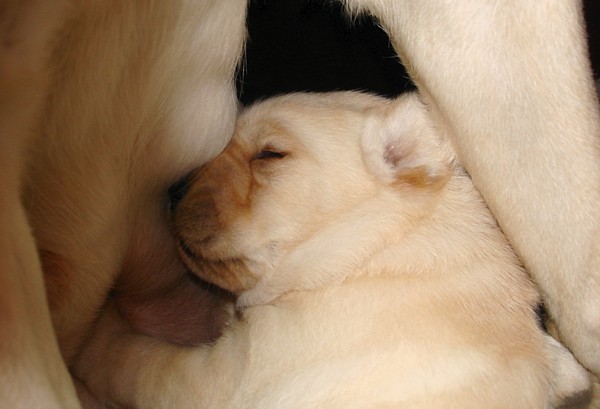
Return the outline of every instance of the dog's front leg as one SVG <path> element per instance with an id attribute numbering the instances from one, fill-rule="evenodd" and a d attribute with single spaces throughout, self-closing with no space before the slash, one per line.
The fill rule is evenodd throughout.
<path id="1" fill-rule="evenodd" d="M 380 19 L 443 131 L 449 134 L 461 159 L 511 242 L 542 289 L 549 310 L 558 325 L 561 337 L 581 362 L 596 374 L 600 374 L 600 174 L 600 118 L 589 65 L 580 3 L 575 1 L 521 0 L 486 2 L 467 0 L 448 2 L 403 0 L 397 1 L 347 0 L 349 6 L 367 10 Z"/>

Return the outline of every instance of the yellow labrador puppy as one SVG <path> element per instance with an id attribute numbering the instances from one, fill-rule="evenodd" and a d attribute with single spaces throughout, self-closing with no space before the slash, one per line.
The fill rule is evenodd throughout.
<path id="1" fill-rule="evenodd" d="M 237 295 L 238 313 L 215 345 L 182 349 L 132 333 L 111 316 L 105 319 L 103 333 L 90 344 L 77 371 L 95 393 L 117 406 L 175 408 L 461 408 L 533 409 L 555 407 L 565 397 L 585 392 L 590 384 L 585 371 L 561 345 L 543 333 L 536 320 L 537 293 L 474 186 L 415 94 L 391 101 L 357 92 L 324 94 L 296 94 L 274 98 L 250 108 L 239 119 L 232 143 L 221 155 L 197 171 L 189 190 L 177 207 L 173 221 L 183 259 L 199 276 Z"/>
<path id="2" fill-rule="evenodd" d="M 103 1 L 53 0 L 3 0 L 0 7 L 0 328 L 0 398 L 9 407 L 79 407 L 66 367 L 74 363 L 111 289 L 115 289 L 118 308 L 139 331 L 187 344 L 211 333 L 211 312 L 219 305 L 185 281 L 172 244 L 165 215 L 164 191 L 173 182 L 220 151 L 231 135 L 236 107 L 232 78 L 243 48 L 246 0 Z M 435 2 L 420 0 L 344 0 L 353 13 L 368 12 L 379 18 L 408 68 L 439 127 L 447 134 L 502 228 L 539 285 L 562 338 L 588 370 L 600 374 L 600 213 L 599 113 L 590 73 L 579 1 L 533 0 Z M 171 325 L 178 318 L 196 322 L 200 313 L 202 325 Z M 177 310 L 183 298 L 184 311 Z"/>

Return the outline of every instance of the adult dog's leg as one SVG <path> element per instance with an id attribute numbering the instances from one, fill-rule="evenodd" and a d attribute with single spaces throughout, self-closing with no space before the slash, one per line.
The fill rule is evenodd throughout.
<path id="1" fill-rule="evenodd" d="M 50 50 L 49 41 L 65 16 L 66 7 L 63 1 L 2 1 L 0 17 L 0 241 L 0 399 L 3 407 L 18 408 L 79 408 L 72 383 L 58 349 L 49 313 L 40 265 L 33 238 L 20 199 L 21 178 L 28 144 L 34 137 L 37 130 L 34 125 L 47 90 L 48 73 L 46 64 Z"/>
<path id="2" fill-rule="evenodd" d="M 515 0 L 499 2 L 482 2 L 474 0 L 447 2 L 405 0 L 397 1 L 346 0 L 355 11 L 365 9 L 379 18 L 389 34 L 418 87 L 445 131 L 449 133 L 464 164 L 523 261 L 542 289 L 548 309 L 558 325 L 561 337 L 581 362 L 596 374 L 600 374 L 600 211 L 600 123 L 597 100 L 588 60 L 580 2 L 548 0 Z"/>

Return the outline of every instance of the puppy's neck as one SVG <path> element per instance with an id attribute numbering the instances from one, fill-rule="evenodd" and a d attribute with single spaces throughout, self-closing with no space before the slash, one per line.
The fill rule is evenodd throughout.
<path id="1" fill-rule="evenodd" d="M 517 269 L 521 268 L 517 258 L 480 195 L 467 175 L 454 175 L 444 190 L 437 206 L 413 229 L 406 234 L 394 236 L 381 250 L 366 261 L 363 269 L 356 274 L 375 276 L 379 274 L 400 276 L 438 274 L 443 271 L 445 275 L 449 272 L 460 274 L 469 269 L 476 269 L 485 264 L 486 270 L 507 269 Z"/>

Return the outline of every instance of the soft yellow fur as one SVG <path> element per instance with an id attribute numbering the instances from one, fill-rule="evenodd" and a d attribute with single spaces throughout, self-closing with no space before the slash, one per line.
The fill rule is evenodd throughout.
<path id="1" fill-rule="evenodd" d="M 228 141 L 237 105 L 232 83 L 235 67 L 242 50 L 245 3 L 237 0 L 203 2 L 200 7 L 193 2 L 119 2 L 118 11 L 101 3 L 80 5 L 62 32 L 51 62 L 53 67 L 60 67 L 64 72 L 57 75 L 44 113 L 42 135 L 32 149 L 25 190 L 25 203 L 44 262 L 47 258 L 61 270 L 48 277 L 49 292 L 57 297 L 51 303 L 54 324 L 65 357 L 70 363 L 118 274 L 130 275 L 141 281 L 173 264 L 172 240 L 165 217 L 165 192 L 170 184 L 220 151 Z M 221 34 L 223 24 L 229 24 L 231 30 Z M 132 42 L 137 35 L 145 41 Z"/>
<path id="2" fill-rule="evenodd" d="M 97 395 L 125 407 L 204 408 L 372 408 L 395 407 L 428 408 L 552 408 L 566 395 L 585 391 L 589 383 L 586 373 L 565 349 L 542 332 L 535 317 L 537 294 L 476 190 L 428 118 L 416 95 L 407 95 L 392 102 L 368 95 L 349 92 L 320 95 L 300 94 L 276 98 L 250 108 L 240 116 L 231 146 L 200 170 L 176 211 L 174 221 L 184 259 L 199 276 L 238 294 L 238 312 L 215 345 L 182 350 L 138 335 L 104 318 L 108 329 L 90 344 L 77 371 Z M 264 150 L 283 153 L 285 157 L 261 159 L 256 156 Z"/>
<path id="3" fill-rule="evenodd" d="M 49 53 L 47 40 L 63 22 L 66 5 L 59 1 L 49 4 L 44 1 L 21 2 L 17 0 L 3 2 L 0 20 L 0 383 L 0 398 L 2 406 L 23 408 L 46 407 L 50 409 L 78 407 L 74 389 L 59 351 L 50 320 L 43 280 L 30 226 L 19 198 L 22 176 L 26 163 L 26 153 L 35 133 L 38 129 L 39 112 L 50 77 L 44 66 Z"/>
<path id="4" fill-rule="evenodd" d="M 182 270 L 172 248 L 163 209 L 164 188 L 191 169 L 212 157 L 226 144 L 233 126 L 235 106 L 232 78 L 244 42 L 244 0 L 200 1 L 189 0 L 159 1 L 3 0 L 0 7 L 0 293 L 0 377 L 0 399 L 11 407 L 78 407 L 64 364 L 72 365 L 90 331 L 112 285 L 145 298 L 145 292 L 159 294 L 180 278 Z M 441 131 L 446 134 L 511 242 L 538 283 L 561 337 L 581 362 L 597 376 L 600 372 L 600 217 L 597 211 L 600 195 L 599 113 L 588 63 L 580 1 L 531 0 L 434 2 L 418 0 L 345 0 L 352 12 L 367 11 L 378 17 L 409 70 Z"/>
<path id="5" fill-rule="evenodd" d="M 517 0 L 486 2 L 471 0 L 444 2 L 412 0 L 346 0 L 347 5 L 356 11 L 363 9 L 378 17 L 409 70 L 414 81 L 452 141 L 461 159 L 505 233 L 542 289 L 547 308 L 557 324 L 561 338 L 590 370 L 600 375 L 600 140 L 600 118 L 597 99 L 589 65 L 581 5 L 579 1 L 555 1 Z"/>
<path id="6" fill-rule="evenodd" d="M 233 129 L 237 105 L 233 81 L 245 37 L 245 0 L 177 1 L 53 1 L 3 2 L 0 17 L 1 121 L 0 166 L 1 271 L 0 402 L 12 408 L 79 407 L 63 361 L 71 366 L 113 286 L 126 289 L 132 293 L 167 288 L 185 272 L 177 260 L 166 216 L 166 188 L 193 168 L 216 155 L 227 143 Z M 38 249 L 45 276 L 44 284 L 34 245 Z M 138 290 L 129 290 L 133 281 Z"/>

